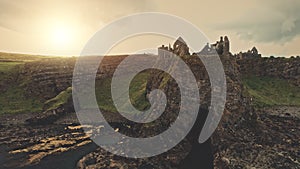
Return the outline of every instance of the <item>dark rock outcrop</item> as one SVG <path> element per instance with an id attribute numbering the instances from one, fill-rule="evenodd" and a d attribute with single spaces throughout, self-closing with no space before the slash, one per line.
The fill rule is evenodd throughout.
<path id="1" fill-rule="evenodd" d="M 271 58 L 262 57 L 260 58 L 248 58 L 238 59 L 237 62 L 239 64 L 241 73 L 244 76 L 249 76 L 268 77 L 273 77 L 286 80 L 293 84 L 297 86 L 300 86 L 300 58 Z"/>

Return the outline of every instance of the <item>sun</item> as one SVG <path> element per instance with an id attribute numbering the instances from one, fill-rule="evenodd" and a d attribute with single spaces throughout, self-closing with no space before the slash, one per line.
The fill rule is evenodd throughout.
<path id="1" fill-rule="evenodd" d="M 43 36 L 43 40 L 47 42 L 47 50 L 52 51 L 56 55 L 78 55 L 78 54 L 82 48 L 85 42 L 83 37 L 86 35 L 86 31 L 85 27 L 82 27 L 82 25 L 70 19 L 63 19 L 63 17 L 60 21 L 59 18 L 54 18 L 46 20 L 42 27 L 45 29 L 41 29 L 40 32 Z"/>
<path id="2" fill-rule="evenodd" d="M 58 27 L 54 27 L 52 31 L 51 37 L 52 41 L 54 44 L 55 45 L 63 47 L 60 45 L 67 45 L 71 43 L 74 37 L 73 31 L 70 27 L 64 26 L 56 26 Z"/>
<path id="3" fill-rule="evenodd" d="M 39 45 L 43 45 L 43 50 L 46 50 L 49 55 L 68 56 L 80 55 L 81 50 L 90 36 L 92 32 L 89 26 L 81 22 L 76 18 L 71 18 L 73 17 L 67 18 L 69 17 L 61 15 L 59 16 L 47 16 L 43 17 L 44 19 L 37 23 L 38 25 L 37 29 L 34 32 L 38 37 L 41 44 Z"/>

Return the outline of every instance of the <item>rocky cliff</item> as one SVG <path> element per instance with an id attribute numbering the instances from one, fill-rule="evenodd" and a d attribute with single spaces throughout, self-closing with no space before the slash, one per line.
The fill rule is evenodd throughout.
<path id="1" fill-rule="evenodd" d="M 293 108 L 292 116 L 285 119 L 280 118 L 284 113 L 277 114 L 275 109 L 272 113 L 264 109 L 255 109 L 251 98 L 242 82 L 242 78 L 249 76 L 268 77 L 272 77 L 286 80 L 290 83 L 299 86 L 299 58 L 262 58 L 256 49 L 254 48 L 242 58 L 236 57 L 239 55 L 233 55 L 229 52 L 218 52 L 224 67 L 227 83 L 227 98 L 226 107 L 223 113 L 223 117 L 217 129 L 211 138 L 210 142 L 213 150 L 215 168 L 249 168 L 253 167 L 264 168 L 278 168 L 283 167 L 294 168 L 298 164 L 296 156 L 298 154 L 296 146 L 299 142 L 294 132 L 297 127 L 297 120 L 299 120 L 295 115 L 300 110 L 297 108 Z M 210 94 L 210 85 L 207 73 L 203 64 L 197 55 L 187 56 L 181 57 L 191 69 L 196 77 L 200 91 L 202 105 L 209 106 Z M 164 72 L 154 72 L 152 74 L 148 89 L 150 91 L 161 86 L 160 84 L 165 83 Z M 202 57 L 210 53 L 214 49 L 220 51 L 220 42 L 223 42 L 221 37 L 221 41 L 216 43 L 217 45 L 206 46 L 198 55 Z M 171 81 L 163 89 L 168 96 L 174 94 L 178 87 Z M 206 116 L 199 118 L 201 127 Z M 200 130 L 192 139 L 197 139 Z M 292 129 L 287 128 L 284 123 L 289 124 Z M 286 156 L 282 157 L 279 152 L 284 152 Z M 280 136 L 283 139 L 275 139 Z M 290 139 L 290 143 L 285 142 Z M 193 142 L 190 137 L 189 141 Z M 292 120 L 295 116 L 296 120 Z M 286 136 L 285 132 L 289 133 Z"/>
<path id="2" fill-rule="evenodd" d="M 300 58 L 282 58 L 268 57 L 270 58 L 264 57 L 252 57 L 248 58 L 238 59 L 238 63 L 240 67 L 241 73 L 245 76 L 250 76 L 269 77 L 273 77 L 283 79 L 288 81 L 293 84 L 297 86 L 300 86 Z"/>

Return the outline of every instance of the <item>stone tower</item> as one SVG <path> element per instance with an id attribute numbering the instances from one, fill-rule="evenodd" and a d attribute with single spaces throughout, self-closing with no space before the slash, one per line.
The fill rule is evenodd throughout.
<path id="1" fill-rule="evenodd" d="M 230 51 L 230 44 L 229 40 L 227 36 L 225 36 L 224 39 L 223 52 L 223 54 L 228 54 Z"/>
<path id="2" fill-rule="evenodd" d="M 184 40 L 180 37 L 175 41 L 175 43 L 173 45 L 173 53 L 179 56 L 181 56 L 190 55 L 189 50 L 189 48 Z"/>

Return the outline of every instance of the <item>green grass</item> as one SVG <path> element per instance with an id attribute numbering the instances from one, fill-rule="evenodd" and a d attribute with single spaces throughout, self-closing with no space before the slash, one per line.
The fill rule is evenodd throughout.
<path id="1" fill-rule="evenodd" d="M 63 105 L 68 102 L 68 100 L 71 96 L 72 92 L 72 88 L 70 87 L 63 91 L 55 97 L 46 101 L 45 104 L 40 98 L 32 96 L 27 97 L 26 94 L 26 90 L 20 85 L 11 85 L 5 92 L 0 95 L 0 114 L 21 113 L 26 113 L 30 112 L 33 113 L 56 109 L 57 108 L 62 105 Z"/>
<path id="2" fill-rule="evenodd" d="M 0 114 L 7 113 L 18 113 L 39 112 L 54 109 L 68 102 L 68 99 L 72 96 L 72 91 L 71 87 L 62 92 L 55 97 L 51 99 L 46 101 L 42 96 L 34 96 L 26 91 L 26 86 L 31 83 L 32 77 L 26 74 L 19 77 L 19 74 L 24 67 L 27 62 L 38 61 L 49 57 L 33 55 L 2 53 L 0 51 L 0 93 L 1 91 L 0 100 Z M 133 80 L 130 85 L 130 89 L 129 90 L 131 102 L 138 110 L 144 110 L 151 106 L 146 98 L 146 86 L 149 75 L 149 72 L 144 72 L 138 74 Z M 111 78 L 106 78 L 96 82 L 96 96 L 99 107 L 103 110 L 113 112 L 117 111 L 114 105 L 111 94 Z M 86 99 L 88 108 L 98 108 L 98 107 L 93 107 L 93 105 L 89 105 L 89 99 Z M 128 106 L 126 105 L 120 105 L 123 106 Z M 123 77 L 126 79 L 126 76 Z"/>
<path id="3" fill-rule="evenodd" d="M 0 52 L 0 61 L 8 61 L 23 62 L 34 61 L 47 58 L 50 58 L 51 56 L 32 55 L 28 54 L 9 53 Z"/>
<path id="4" fill-rule="evenodd" d="M 1 91 L 0 100 L 0 114 L 13 113 L 26 113 L 30 112 L 34 113 L 43 111 L 44 103 L 45 99 L 35 96 L 33 96 L 26 92 L 26 86 L 31 80 L 31 76 L 19 76 L 20 71 L 24 68 L 24 64 L 28 62 L 44 59 L 49 57 L 40 56 L 34 55 L 14 54 L 10 53 L 4 53 L 0 52 L 0 93 Z M 56 102 L 52 100 L 51 104 L 52 108 L 60 104 L 60 103 L 57 99 Z M 64 99 L 62 98 L 56 98 L 59 99 Z"/>
<path id="5" fill-rule="evenodd" d="M 39 98 L 30 97 L 26 96 L 26 92 L 24 87 L 20 85 L 19 81 L 16 78 L 20 68 L 22 68 L 22 66 L 23 62 L 0 62 L 0 79 L 1 77 L 0 85 L 0 89 L 1 93 L 0 98 L 0 114 L 7 113 L 15 113 L 34 112 L 38 112 L 42 110 L 42 103 Z"/>
<path id="6" fill-rule="evenodd" d="M 60 93 L 55 97 L 51 99 L 46 101 L 44 104 L 44 110 L 52 110 L 57 108 L 62 105 L 66 104 L 70 98 L 72 94 L 72 87 L 70 87 Z"/>
<path id="7" fill-rule="evenodd" d="M 140 73 L 133 79 L 130 85 L 129 92 L 130 97 L 132 105 L 136 107 L 137 109 L 141 111 L 150 108 L 150 104 L 147 99 L 146 96 L 146 87 L 148 79 L 150 75 L 149 73 Z"/>
<path id="8" fill-rule="evenodd" d="M 42 107 L 43 105 L 41 101 L 37 98 L 31 97 L 27 97 L 24 89 L 17 85 L 11 85 L 9 88 L 0 95 L 0 114 L 7 113 L 17 113 L 34 112 L 38 112 L 42 111 Z"/>
<path id="9" fill-rule="evenodd" d="M 0 61 L 0 93 L 1 91 L 0 100 L 0 114 L 7 113 L 41 112 L 41 111 L 54 109 L 68 102 L 68 100 L 72 94 L 72 88 L 70 87 L 60 93 L 55 97 L 45 102 L 42 98 L 35 96 L 28 95 L 26 91 L 26 84 L 30 83 L 31 78 L 28 76 L 17 79 L 19 71 L 24 68 L 26 61 L 22 61 L 22 57 L 26 59 L 27 55 L 19 55 L 12 58 L 19 61 Z M 246 89 L 246 93 L 252 97 L 255 105 L 258 106 L 278 106 L 282 105 L 295 106 L 300 106 L 300 88 L 290 84 L 287 81 L 275 78 L 267 77 L 260 77 L 250 76 L 243 78 L 243 83 Z M 144 72 L 137 74 L 130 85 L 129 91 L 131 102 L 135 108 L 136 107 L 140 111 L 148 109 L 150 105 L 146 97 L 146 86 L 149 76 L 149 72 Z M 96 81 L 96 98 L 100 109 L 111 112 L 117 112 L 112 99 L 111 92 L 111 78 L 105 78 L 100 80 Z M 171 77 L 166 75 L 165 74 L 159 87 L 162 88 L 167 84 Z M 93 107 L 93 105 L 89 105 L 89 99 L 86 99 L 88 108 L 98 108 L 98 107 Z M 40 57 L 33 56 L 28 58 L 28 60 Z M 5 58 L 0 54 L 0 58 Z M 125 75 L 123 79 L 127 79 Z M 122 106 L 129 106 L 127 105 L 119 105 Z"/>
<path id="10" fill-rule="evenodd" d="M 0 114 L 9 113 L 7 114 L 16 113 L 24 113 L 33 112 L 31 113 L 39 112 L 47 110 L 53 110 L 66 103 L 72 94 L 72 88 L 70 87 L 63 91 L 55 97 L 44 102 L 40 99 L 36 97 L 31 96 L 27 97 L 25 88 L 19 83 L 9 86 L 0 96 Z M 139 110 L 143 110 L 147 109 L 150 105 L 146 98 L 146 85 L 148 74 L 140 74 L 135 77 L 130 86 L 130 96 L 132 104 Z M 96 89 L 96 95 L 98 103 L 99 108 L 105 111 L 113 112 L 117 112 L 117 111 L 112 100 L 110 87 L 111 83 L 111 78 L 107 78 L 97 82 Z M 91 106 L 87 108 L 98 108 L 88 104 L 85 105 Z M 121 106 L 126 106 L 125 104 Z M 86 99 L 87 101 L 90 99 Z"/>
<path id="11" fill-rule="evenodd" d="M 144 72 L 146 73 L 140 73 L 136 76 L 135 76 L 130 85 L 129 92 L 132 105 L 139 110 L 144 110 L 151 106 L 150 105 L 146 98 L 146 88 L 147 80 L 149 76 L 149 73 Z M 106 111 L 113 112 L 117 112 L 117 110 L 115 106 L 114 105 L 111 94 L 111 78 L 107 78 L 96 82 L 96 96 L 99 108 Z M 119 105 L 122 106 L 128 106 L 126 105 Z"/>
<path id="12" fill-rule="evenodd" d="M 247 93 L 252 97 L 256 106 L 284 106 L 282 105 L 291 106 L 300 106 L 300 88 L 296 86 L 290 84 L 285 80 L 280 79 L 276 78 L 266 77 L 259 77 L 252 76 L 248 77 L 244 77 L 243 79 L 243 83 L 247 89 Z"/>
<path id="13" fill-rule="evenodd" d="M 0 62 L 0 73 L 11 73 L 15 69 L 17 65 L 20 65 L 24 63 L 22 62 Z"/>

